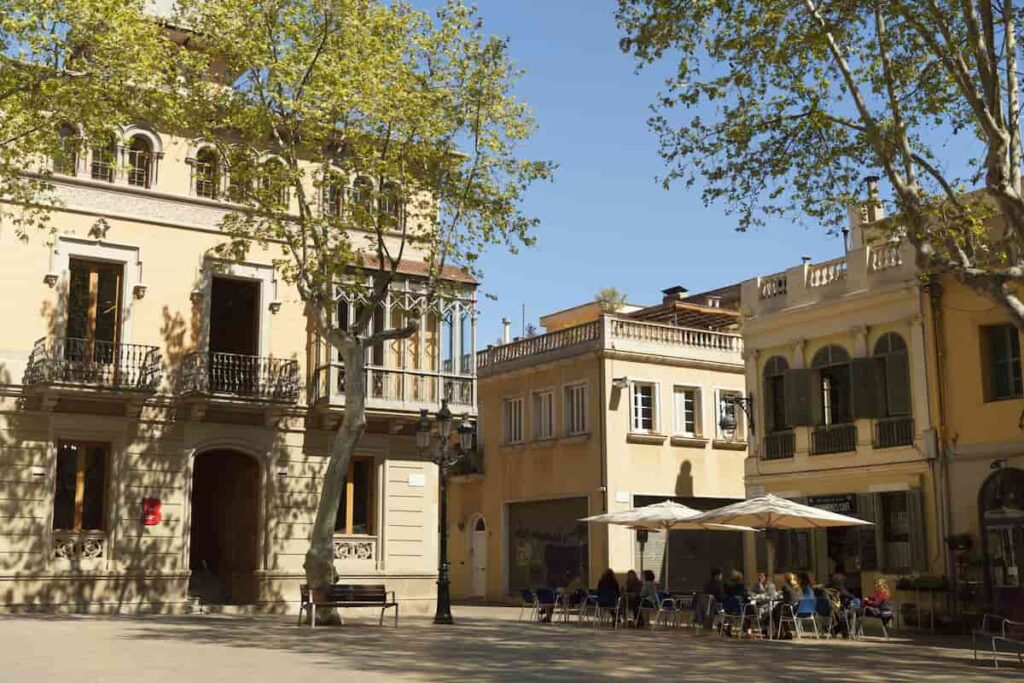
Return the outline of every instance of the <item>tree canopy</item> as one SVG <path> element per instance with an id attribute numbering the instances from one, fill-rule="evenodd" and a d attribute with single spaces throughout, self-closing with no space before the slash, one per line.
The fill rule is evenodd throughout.
<path id="1" fill-rule="evenodd" d="M 295 286 L 319 335 L 344 359 L 345 416 L 332 446 L 306 566 L 308 583 L 315 588 L 331 582 L 333 570 L 333 525 L 351 455 L 365 427 L 365 367 L 368 348 L 387 340 L 412 336 L 419 328 L 424 306 L 465 284 L 465 275 L 478 273 L 478 257 L 488 246 L 518 247 L 532 243 L 536 221 L 522 210 L 523 193 L 531 183 L 551 177 L 551 163 L 521 158 L 520 146 L 535 129 L 529 110 L 513 93 L 518 72 L 509 59 L 506 40 L 485 35 L 478 15 L 458 0 L 449 0 L 432 16 L 403 3 L 370 0 L 180 0 L 178 21 L 195 33 L 197 46 L 207 54 L 218 82 L 208 89 L 209 110 L 190 127 L 217 144 L 228 171 L 227 197 L 239 206 L 222 221 L 226 239 L 220 253 L 238 259 L 255 246 L 281 244 L 285 254 L 276 264 L 286 281 Z M 408 260 L 422 265 L 416 278 L 424 295 L 419 305 L 403 311 L 402 318 L 371 323 Z M 354 320 L 339 314 L 338 301 L 360 301 Z"/>
<path id="2" fill-rule="evenodd" d="M 9 200 L 0 209 L 0 218 L 14 225 L 22 237 L 30 237 L 30 228 L 46 225 L 55 198 L 47 181 L 49 170 L 46 158 L 71 163 L 81 147 L 115 131 L 118 125 L 158 118 L 173 124 L 184 99 L 176 89 L 179 79 L 189 74 L 190 56 L 179 50 L 164 28 L 144 12 L 144 0 L 0 0 L 0 135 L 0 193 Z"/>
<path id="3" fill-rule="evenodd" d="M 936 0 L 619 0 L 617 19 L 624 34 L 620 47 L 637 58 L 640 68 L 669 59 L 675 69 L 657 99 L 651 123 L 668 169 L 663 182 L 701 183 L 704 202 L 726 202 L 743 230 L 782 216 L 810 219 L 834 229 L 843 221 L 864 176 L 880 173 L 888 180 L 898 217 L 890 227 L 915 247 L 918 265 L 927 273 L 948 273 L 1002 305 L 1019 325 L 1024 326 L 1021 283 L 1024 279 L 1024 196 L 1021 192 L 1021 155 L 1018 70 L 1018 36 L 1021 13 L 1012 0 L 945 2 Z M 959 139 L 966 158 L 949 155 Z"/>

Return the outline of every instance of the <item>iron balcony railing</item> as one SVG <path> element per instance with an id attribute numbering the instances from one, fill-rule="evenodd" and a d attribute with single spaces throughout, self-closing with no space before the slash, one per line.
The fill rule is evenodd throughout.
<path id="1" fill-rule="evenodd" d="M 54 384 L 86 385 L 101 388 L 155 392 L 161 380 L 161 357 L 158 347 L 69 337 L 52 339 L 42 338 L 36 342 L 30 356 L 25 377 L 25 385 Z"/>
<path id="2" fill-rule="evenodd" d="M 784 431 L 767 434 L 763 440 L 763 445 L 762 460 L 775 460 L 793 458 L 795 450 L 795 434 L 791 431 Z"/>
<path id="3" fill-rule="evenodd" d="M 855 451 L 857 443 L 857 432 L 856 425 L 851 423 L 830 425 L 820 425 L 813 428 L 812 434 L 811 455 L 820 455 Z"/>
<path id="4" fill-rule="evenodd" d="M 901 416 L 878 419 L 875 424 L 873 447 L 877 449 L 912 445 L 914 441 L 914 419 L 909 416 Z"/>
<path id="5" fill-rule="evenodd" d="M 191 352 L 182 359 L 180 394 L 223 395 L 269 401 L 294 402 L 298 397 L 300 389 L 298 361 L 294 360 L 219 352 Z"/>

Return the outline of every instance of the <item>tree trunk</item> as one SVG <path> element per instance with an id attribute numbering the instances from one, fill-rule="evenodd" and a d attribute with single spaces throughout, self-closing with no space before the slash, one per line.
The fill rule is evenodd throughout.
<path id="1" fill-rule="evenodd" d="M 306 577 L 311 593 L 321 591 L 335 582 L 334 554 L 333 538 L 336 518 L 352 455 L 364 431 L 366 423 L 365 408 L 365 350 L 361 342 L 344 343 L 341 349 L 344 365 L 344 385 L 345 407 L 343 421 L 332 443 L 327 470 L 324 479 L 309 549 L 306 554 L 304 565 Z M 337 614 L 333 611 L 323 612 L 325 624 L 339 621 Z M 318 623 L 322 614 L 318 609 Z"/>

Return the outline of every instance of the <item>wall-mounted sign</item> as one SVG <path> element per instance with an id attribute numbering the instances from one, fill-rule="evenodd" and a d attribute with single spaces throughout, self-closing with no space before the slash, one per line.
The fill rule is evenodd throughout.
<path id="1" fill-rule="evenodd" d="M 143 499 L 142 504 L 142 521 L 145 526 L 155 526 L 160 524 L 162 517 L 161 511 L 162 503 L 161 499 L 148 497 Z"/>
<path id="2" fill-rule="evenodd" d="M 414 473 L 409 475 L 408 480 L 408 486 L 420 488 L 426 486 L 426 475 L 422 473 Z"/>
<path id="3" fill-rule="evenodd" d="M 855 494 L 840 494 L 836 495 L 816 496 L 809 496 L 807 499 L 807 504 L 813 507 L 817 507 L 837 514 L 850 515 L 857 513 L 857 498 Z"/>

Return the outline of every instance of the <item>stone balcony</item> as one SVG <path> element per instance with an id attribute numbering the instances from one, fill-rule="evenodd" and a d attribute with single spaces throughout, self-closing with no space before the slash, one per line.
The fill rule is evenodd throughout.
<path id="1" fill-rule="evenodd" d="M 818 263 L 807 262 L 781 272 L 748 280 L 742 284 L 743 314 L 753 317 L 831 300 L 856 293 L 912 281 L 917 277 L 913 249 L 909 244 L 897 242 L 882 242 L 851 250 L 846 257 Z"/>
<path id="2" fill-rule="evenodd" d="M 477 354 L 477 372 L 483 377 L 557 359 L 594 351 L 656 357 L 684 359 L 722 365 L 742 365 L 743 344 L 740 334 L 697 329 L 607 316 L 601 318 L 541 335 L 487 348 Z"/>

